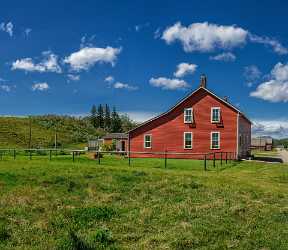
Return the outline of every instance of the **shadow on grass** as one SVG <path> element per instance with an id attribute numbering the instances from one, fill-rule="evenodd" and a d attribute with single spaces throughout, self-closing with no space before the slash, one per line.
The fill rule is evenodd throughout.
<path id="1" fill-rule="evenodd" d="M 276 163 L 283 163 L 283 160 L 282 159 L 277 157 L 263 156 L 256 156 L 252 159 L 259 161 L 269 162 Z"/>

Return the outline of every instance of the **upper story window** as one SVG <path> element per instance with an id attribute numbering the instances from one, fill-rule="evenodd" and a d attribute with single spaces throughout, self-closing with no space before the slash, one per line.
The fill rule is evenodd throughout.
<path id="1" fill-rule="evenodd" d="M 192 132 L 184 132 L 184 149 L 192 149 L 192 142 L 193 138 L 192 136 Z"/>
<path id="2" fill-rule="evenodd" d="M 144 148 L 152 148 L 152 135 L 146 135 L 148 134 L 144 135 Z"/>
<path id="3" fill-rule="evenodd" d="M 220 132 L 211 132 L 211 149 L 220 149 Z"/>
<path id="4" fill-rule="evenodd" d="M 211 110 L 211 122 L 214 123 L 219 123 L 221 118 L 220 109 L 220 107 L 212 107 Z"/>
<path id="5" fill-rule="evenodd" d="M 193 123 L 193 109 L 191 108 L 185 108 L 184 111 L 184 123 Z"/>

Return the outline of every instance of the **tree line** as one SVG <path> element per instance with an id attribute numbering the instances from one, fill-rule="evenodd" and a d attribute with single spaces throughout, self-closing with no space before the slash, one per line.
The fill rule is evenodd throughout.
<path id="1" fill-rule="evenodd" d="M 126 132 L 135 127 L 137 124 L 128 117 L 128 115 L 119 114 L 117 111 L 115 106 L 114 105 L 111 112 L 111 110 L 109 105 L 108 104 L 102 105 L 104 104 L 99 104 L 98 106 L 94 105 L 92 107 L 90 113 L 89 119 L 93 127 L 97 129 L 101 129 L 107 132 L 115 133 L 120 132 Z"/>

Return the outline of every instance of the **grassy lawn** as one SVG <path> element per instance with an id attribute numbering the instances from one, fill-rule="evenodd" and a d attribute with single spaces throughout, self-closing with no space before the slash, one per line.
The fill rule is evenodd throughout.
<path id="1" fill-rule="evenodd" d="M 48 156 L 36 156 L 31 161 L 25 156 L 20 156 L 15 160 L 6 156 L 0 163 L 0 249 L 264 249 L 288 250 L 288 165 L 278 164 L 266 164 L 249 162 L 233 163 L 221 165 L 219 161 L 214 169 L 210 161 L 208 167 L 209 171 L 203 171 L 203 161 L 168 160 L 167 169 L 164 169 L 164 160 L 142 159 L 132 159 L 132 166 L 128 166 L 127 159 L 107 157 L 101 160 L 101 166 L 95 161 L 81 157 L 72 162 L 71 156 L 58 156 L 49 161 Z"/>

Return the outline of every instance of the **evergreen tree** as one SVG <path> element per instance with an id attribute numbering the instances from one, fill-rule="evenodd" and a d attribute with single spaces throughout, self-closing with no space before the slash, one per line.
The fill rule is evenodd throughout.
<path id="1" fill-rule="evenodd" d="M 97 116 L 98 120 L 97 118 L 98 122 L 98 127 L 103 128 L 104 128 L 104 113 L 103 106 L 100 104 L 98 107 L 98 112 Z"/>
<path id="2" fill-rule="evenodd" d="M 111 127 L 110 131 L 114 133 L 121 132 L 122 132 L 122 127 L 121 120 L 117 112 L 115 107 L 113 107 L 113 110 L 111 116 Z"/>
<path id="3" fill-rule="evenodd" d="M 106 103 L 105 107 L 104 122 L 104 127 L 106 131 L 109 131 L 111 126 L 111 118 L 110 109 L 108 105 Z"/>
<path id="4" fill-rule="evenodd" d="M 120 116 L 122 128 L 123 131 L 126 132 L 136 127 L 137 125 L 138 124 L 131 119 L 130 118 L 127 114 L 125 114 Z"/>
<path id="5" fill-rule="evenodd" d="M 95 105 L 93 105 L 90 112 L 91 113 L 90 116 L 90 121 L 93 127 L 96 128 L 98 127 L 97 111 L 97 110 Z"/>

